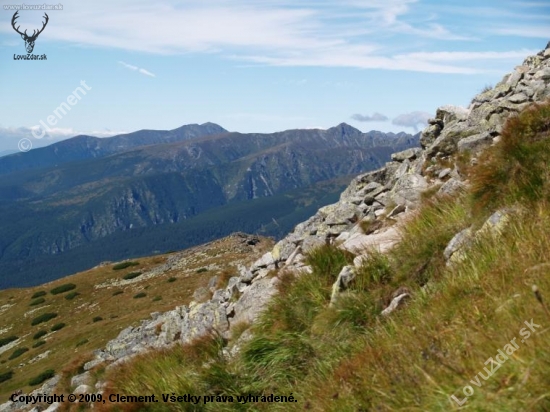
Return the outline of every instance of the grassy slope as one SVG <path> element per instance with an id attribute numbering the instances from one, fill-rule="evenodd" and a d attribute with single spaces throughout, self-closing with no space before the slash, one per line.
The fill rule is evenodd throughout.
<path id="1" fill-rule="evenodd" d="M 264 238 L 256 247 L 244 246 L 237 237 L 228 237 L 208 244 L 173 254 L 136 259 L 139 264 L 119 270 L 113 270 L 114 264 L 99 267 L 37 287 L 22 289 L 12 289 L 0 291 L 0 339 L 15 335 L 21 339 L 14 347 L 6 351 L 7 346 L 0 347 L 0 375 L 13 370 L 13 378 L 0 384 L 0 400 L 4 401 L 13 390 L 22 389 L 27 393 L 35 388 L 28 385 L 30 379 L 49 369 L 59 372 L 64 368 L 78 368 L 91 357 L 91 351 L 105 346 L 107 341 L 117 336 L 121 329 L 148 318 L 151 312 L 169 310 L 189 302 L 195 289 L 206 285 L 211 277 L 219 273 L 236 274 L 235 263 L 251 262 L 272 246 L 273 242 Z M 169 258 L 174 258 L 181 257 L 182 268 L 170 270 L 150 279 L 134 278 L 130 284 L 97 288 L 97 285 L 121 280 L 131 272 L 144 272 L 163 264 Z M 41 324 L 31 325 L 33 318 L 45 313 L 58 313 L 57 317 Z M 76 289 L 53 295 L 50 290 L 68 283 L 76 285 Z M 16 349 L 26 348 L 30 349 L 18 358 L 8 359 Z M 65 322 L 66 327 L 51 333 L 52 325 Z M 30 362 L 38 355 L 49 351 L 49 356 L 42 360 Z M 33 339 L 34 334 L 42 330 L 49 332 L 38 339 Z M 34 343 L 43 339 L 46 343 L 33 349 Z M 66 296 L 74 292 L 79 293 L 71 300 L 67 300 Z M 140 292 L 146 293 L 145 298 L 133 298 Z M 42 296 L 32 299 L 36 292 L 47 292 Z M 31 302 L 43 299 L 43 303 L 31 306 Z M 124 292 L 115 295 L 118 290 Z"/>
<path id="2" fill-rule="evenodd" d="M 460 409 L 451 396 L 464 400 L 463 387 L 470 385 L 474 391 L 461 409 L 480 411 L 550 411 L 550 313 L 545 303 L 550 301 L 550 105 L 528 112 L 508 123 L 499 144 L 486 151 L 478 166 L 469 170 L 472 192 L 453 199 L 428 199 L 417 215 L 405 226 L 402 243 L 386 256 L 373 254 L 360 271 L 350 293 L 334 307 L 328 308 L 331 286 L 340 268 L 352 258 L 333 247 L 322 248 L 309 257 L 314 273 L 298 277 L 283 276 L 278 297 L 274 299 L 260 322 L 252 327 L 253 335 L 235 359 L 229 360 L 220 352 L 225 343 L 215 337 L 202 339 L 194 344 L 142 356 L 108 373 L 108 391 L 127 394 L 166 393 L 205 395 L 271 394 L 295 395 L 297 403 L 216 403 L 194 406 L 185 403 L 169 404 L 124 405 L 125 410 L 220 410 L 413 411 L 444 411 Z M 513 206 L 515 212 L 500 233 L 481 235 L 463 255 L 463 260 L 451 267 L 446 266 L 442 253 L 450 239 L 461 229 L 472 226 L 476 229 L 494 210 Z M 399 287 L 407 287 L 413 294 L 407 305 L 385 319 L 378 314 Z M 495 357 L 515 337 L 518 347 L 488 380 L 481 379 L 488 357 Z M 540 327 L 527 338 L 525 322 L 532 320 Z M 100 405 L 104 410 L 118 410 L 118 405 Z M 536 296 L 532 290 L 533 284 L 539 288 Z"/>

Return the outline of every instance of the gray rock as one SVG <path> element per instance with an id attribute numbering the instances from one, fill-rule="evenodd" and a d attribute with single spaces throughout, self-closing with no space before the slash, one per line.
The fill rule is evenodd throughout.
<path id="1" fill-rule="evenodd" d="M 349 285 L 355 277 L 354 267 L 350 266 L 344 266 L 338 276 L 337 279 L 333 285 L 332 290 L 330 302 L 329 306 L 334 305 L 340 296 L 341 296 L 342 292 L 348 289 Z"/>
<path id="2" fill-rule="evenodd" d="M 453 196 L 459 193 L 465 189 L 465 184 L 460 181 L 454 178 L 451 178 L 441 186 L 437 193 L 439 195 Z"/>
<path id="3" fill-rule="evenodd" d="M 82 394 L 88 394 L 93 392 L 93 388 L 87 385 L 83 384 L 74 389 L 73 393 L 77 395 Z"/>
<path id="4" fill-rule="evenodd" d="M 304 239 L 304 240 L 302 244 L 302 251 L 306 254 L 326 244 L 326 240 L 317 236 L 309 236 Z"/>
<path id="5" fill-rule="evenodd" d="M 269 266 L 275 263 L 275 261 L 271 252 L 267 252 L 259 259 L 253 264 L 253 268 L 264 268 Z"/>
<path id="6" fill-rule="evenodd" d="M 478 134 L 462 139 L 458 142 L 458 151 L 461 152 L 467 151 L 476 152 L 492 144 L 492 137 L 488 132 Z"/>
<path id="7" fill-rule="evenodd" d="M 454 236 L 451 240 L 446 247 L 444 251 L 444 256 L 447 261 L 451 258 L 451 256 L 459 250 L 471 244 L 473 240 L 473 233 L 470 227 L 461 231 Z"/>
<path id="8" fill-rule="evenodd" d="M 439 179 L 443 179 L 449 175 L 450 175 L 452 171 L 453 170 L 449 168 L 445 168 L 439 172 L 438 177 Z"/>
<path id="9" fill-rule="evenodd" d="M 357 219 L 357 209 L 354 204 L 344 203 L 340 203 L 335 207 L 331 209 L 325 220 L 325 224 L 329 225 L 346 225 L 355 222 Z"/>
<path id="10" fill-rule="evenodd" d="M 254 322 L 259 314 L 265 309 L 265 305 L 269 300 L 277 291 L 278 277 L 270 278 L 266 277 L 253 283 L 249 289 L 243 293 L 239 300 L 235 303 L 234 310 L 235 315 L 231 320 L 231 326 L 242 322 L 246 322 L 250 323 Z"/>
<path id="11" fill-rule="evenodd" d="M 513 103 L 520 104 L 518 103 L 523 103 L 529 100 L 529 97 L 523 93 L 516 93 L 507 99 Z"/>
<path id="12" fill-rule="evenodd" d="M 89 385 L 91 382 L 91 375 L 89 372 L 85 372 L 85 373 L 73 376 L 71 379 L 71 387 L 77 387 L 81 385 Z"/>
<path id="13" fill-rule="evenodd" d="M 229 330 L 229 324 L 226 313 L 226 309 L 215 302 L 210 301 L 205 303 L 196 305 L 190 307 L 188 312 L 182 321 L 181 330 L 181 335 L 180 339 L 183 343 L 187 343 L 198 337 L 203 336 L 214 330 L 223 333 Z"/>
<path id="14" fill-rule="evenodd" d="M 414 159 L 420 154 L 422 150 L 419 148 L 411 148 L 404 151 L 399 152 L 391 154 L 391 159 L 394 161 L 401 162 L 405 160 L 410 160 Z"/>
<path id="15" fill-rule="evenodd" d="M 428 185 L 425 179 L 422 175 L 414 174 L 407 174 L 397 181 L 391 193 L 392 198 L 394 199 L 395 203 L 415 207 L 420 202 L 421 196 L 421 192 L 427 189 Z"/>

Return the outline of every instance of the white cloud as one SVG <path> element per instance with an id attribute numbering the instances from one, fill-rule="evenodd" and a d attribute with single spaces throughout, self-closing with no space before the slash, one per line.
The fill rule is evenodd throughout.
<path id="1" fill-rule="evenodd" d="M 536 54 L 539 50 L 529 50 L 523 49 L 516 51 L 494 52 L 495 51 L 477 52 L 420 52 L 396 55 L 396 59 L 425 61 L 436 62 L 448 62 L 488 60 L 503 60 L 522 59 L 529 55 Z"/>
<path id="2" fill-rule="evenodd" d="M 168 0 L 153 3 L 143 0 L 122 0 L 114 4 L 105 0 L 97 0 L 91 8 L 70 6 L 75 0 L 67 0 L 63 13 L 55 13 L 55 25 L 50 26 L 44 41 L 62 41 L 77 45 L 111 48 L 159 54 L 180 54 L 196 52 L 218 53 L 226 57 L 259 64 L 279 66 L 315 66 L 418 71 L 422 72 L 471 74 L 485 71 L 483 66 L 472 60 L 469 66 L 450 64 L 448 60 L 424 60 L 421 55 L 405 60 L 393 54 L 387 46 L 400 48 L 404 35 L 409 45 L 415 40 L 435 39 L 444 41 L 469 39 L 464 35 L 455 33 L 437 21 L 437 14 L 423 13 L 418 0 L 344 0 L 333 3 L 304 0 L 298 4 L 285 0 L 269 0 L 260 2 L 251 0 L 219 0 L 179 2 Z M 127 68 L 151 77 L 156 77 L 151 71 L 121 62 Z M 11 31 L 9 26 L 1 26 L 0 32 Z"/>
<path id="3" fill-rule="evenodd" d="M 41 147 L 52 144 L 65 139 L 79 135 L 88 135 L 98 137 L 108 137 L 128 132 L 117 132 L 106 129 L 102 131 L 79 131 L 72 128 L 57 128 L 51 127 L 42 139 L 37 139 L 33 136 L 32 131 L 34 129 L 39 129 L 41 126 L 34 126 L 29 128 L 25 127 L 14 128 L 14 127 L 0 127 L 0 151 L 9 150 L 17 150 L 18 141 L 25 138 L 31 140 L 32 144 L 34 148 Z"/>
<path id="4" fill-rule="evenodd" d="M 137 71 L 142 74 L 152 77 L 156 77 L 154 74 L 146 70 L 147 69 L 140 68 L 136 66 L 128 64 L 122 61 L 119 61 L 118 63 L 125 67 L 133 71 Z"/>
<path id="5" fill-rule="evenodd" d="M 420 111 L 416 111 L 412 112 L 399 115 L 392 120 L 392 124 L 399 126 L 408 127 L 413 128 L 416 133 L 418 130 L 418 125 L 423 126 L 427 125 L 427 121 L 433 116 L 429 113 Z"/>
<path id="6" fill-rule="evenodd" d="M 550 27 L 547 25 L 543 26 L 516 27 L 501 28 L 492 30 L 492 32 L 496 34 L 510 36 L 510 35 L 514 36 L 534 38 L 550 39 Z"/>
<path id="7" fill-rule="evenodd" d="M 371 116 L 369 115 L 355 114 L 351 116 L 352 119 L 361 122 L 368 122 L 379 121 L 383 122 L 388 120 L 388 117 L 380 113 L 376 112 Z"/>

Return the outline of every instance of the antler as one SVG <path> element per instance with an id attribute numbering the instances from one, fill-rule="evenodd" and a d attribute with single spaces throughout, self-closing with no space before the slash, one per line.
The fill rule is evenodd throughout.
<path id="1" fill-rule="evenodd" d="M 37 30 L 33 30 L 33 36 L 32 34 L 31 38 L 35 38 L 43 31 L 47 24 L 49 20 L 49 18 L 47 14 L 45 12 L 45 23 L 44 21 L 43 26 L 35 35 L 35 31 Z"/>
<path id="2" fill-rule="evenodd" d="M 20 26 L 16 27 L 15 28 L 16 20 L 19 16 L 18 15 L 18 11 L 16 11 L 12 18 L 11 24 L 12 22 L 12 27 L 13 27 L 15 31 L 21 35 L 26 35 L 26 30 L 24 34 L 18 30 Z"/>

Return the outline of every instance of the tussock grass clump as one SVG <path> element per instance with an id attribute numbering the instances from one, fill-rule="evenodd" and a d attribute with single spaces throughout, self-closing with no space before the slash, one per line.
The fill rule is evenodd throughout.
<path id="1" fill-rule="evenodd" d="M 124 293 L 124 291 L 122 290 L 118 290 L 114 292 L 113 291 L 112 296 L 116 296 Z"/>
<path id="2" fill-rule="evenodd" d="M 33 339 L 35 340 L 39 339 L 44 336 L 48 333 L 46 330 L 40 330 L 33 335 Z"/>
<path id="3" fill-rule="evenodd" d="M 59 315 L 56 313 L 45 313 L 36 317 L 31 321 L 31 325 L 35 325 L 46 322 L 52 319 L 57 317 Z"/>
<path id="4" fill-rule="evenodd" d="M 131 272 L 123 276 L 124 281 L 125 280 L 130 280 L 138 277 L 143 273 L 139 271 L 135 272 Z"/>
<path id="5" fill-rule="evenodd" d="M 148 295 L 144 292 L 140 292 L 133 296 L 134 299 L 137 299 L 146 297 Z"/>
<path id="6" fill-rule="evenodd" d="M 71 292 L 64 296 L 66 300 L 71 300 L 80 295 L 80 293 L 75 291 Z"/>
<path id="7" fill-rule="evenodd" d="M 13 377 L 14 373 L 12 370 L 2 373 L 0 373 L 0 383 L 10 380 Z"/>
<path id="8" fill-rule="evenodd" d="M 128 261 L 126 262 L 122 262 L 118 264 L 113 265 L 112 269 L 116 271 L 126 269 L 126 268 L 139 265 L 139 262 L 133 261 Z"/>
<path id="9" fill-rule="evenodd" d="M 224 340 L 216 336 L 204 337 L 191 344 L 137 357 L 108 374 L 109 386 L 105 393 L 161 393 L 248 394 L 293 393 L 298 402 L 281 405 L 255 404 L 206 404 L 202 410 L 368 411 L 442 411 L 464 409 L 475 411 L 550 411 L 550 311 L 547 306 L 550 299 L 550 194 L 548 190 L 550 157 L 549 106 L 538 106 L 508 122 L 502 142 L 486 151 L 479 165 L 468 170 L 474 191 L 450 198 L 431 198 L 401 227 L 401 242 L 385 255 L 370 251 L 349 288 L 329 307 L 331 288 L 342 267 L 352 262 L 352 256 L 332 246 L 324 246 L 306 256 L 313 273 L 278 273 L 278 295 L 272 298 L 259 320 L 250 329 L 252 337 L 241 345 L 240 352 L 232 358 L 223 357 Z M 497 233 L 479 233 L 461 252 L 461 259 L 448 266 L 442 253 L 455 234 L 467 227 L 478 228 L 489 211 L 512 204 L 521 205 Z M 382 316 L 381 312 L 396 294 L 410 294 L 408 301 L 389 316 Z M 514 339 L 518 346 L 498 368 L 491 361 Z M 131 410 L 155 410 L 156 405 L 124 405 Z M 461 407 L 451 397 L 467 402 Z"/>
<path id="10" fill-rule="evenodd" d="M 507 122 L 501 134 L 501 141 L 491 150 L 485 151 L 481 156 L 477 166 L 471 170 L 472 193 L 477 209 L 494 209 L 519 202 L 531 203 L 542 200 L 550 201 L 550 103 L 540 105 L 535 105 L 525 110 L 517 116 L 510 118 Z"/>
<path id="11" fill-rule="evenodd" d="M 45 342 L 47 341 L 42 340 L 38 340 L 40 341 L 35 342 L 32 347 L 32 348 L 36 348 L 41 346 L 47 343 Z"/>
<path id="12" fill-rule="evenodd" d="M 31 297 L 31 299 L 35 299 L 46 295 L 48 293 L 45 291 L 38 291 L 34 293 Z"/>
<path id="13" fill-rule="evenodd" d="M 18 348 L 12 352 L 8 359 L 11 360 L 12 360 L 19 357 L 28 351 L 29 351 L 29 349 L 25 347 L 21 347 L 23 348 Z"/>
<path id="14" fill-rule="evenodd" d="M 97 316 L 93 318 L 92 321 L 93 322 L 95 322 L 93 323 L 101 321 L 104 319 L 100 316 Z"/>
<path id="15" fill-rule="evenodd" d="M 57 331 L 65 327 L 66 325 L 67 324 L 60 322 L 62 323 L 58 323 L 52 326 L 50 330 L 53 331 L 51 332 Z"/>
<path id="16" fill-rule="evenodd" d="M 44 303 L 46 300 L 42 297 L 40 298 L 35 299 L 30 302 L 29 306 L 35 306 Z"/>
<path id="17" fill-rule="evenodd" d="M 54 288 L 49 292 L 53 295 L 54 295 L 66 292 L 75 289 L 77 286 L 75 284 L 71 283 L 67 283 Z"/>

